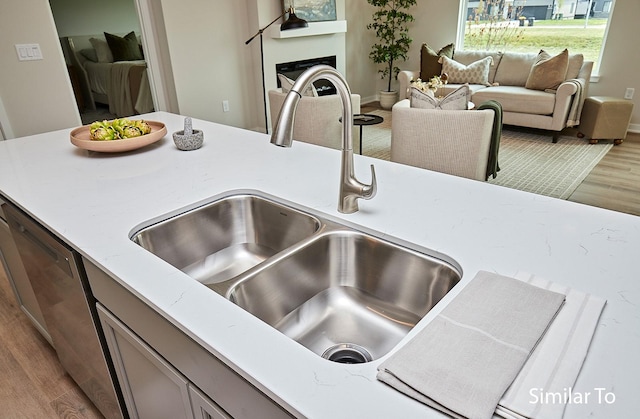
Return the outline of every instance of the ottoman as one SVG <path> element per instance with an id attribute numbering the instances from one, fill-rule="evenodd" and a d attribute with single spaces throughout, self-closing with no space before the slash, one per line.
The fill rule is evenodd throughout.
<path id="1" fill-rule="evenodd" d="M 633 102 L 621 98 L 602 96 L 596 96 L 585 99 L 580 121 L 578 137 L 588 137 L 591 144 L 596 144 L 600 139 L 605 140 L 613 140 L 615 145 L 621 144 L 626 136 L 633 109 Z"/>

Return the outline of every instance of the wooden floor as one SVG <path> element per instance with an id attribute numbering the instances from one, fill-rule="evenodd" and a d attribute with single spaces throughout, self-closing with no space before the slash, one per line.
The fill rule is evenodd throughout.
<path id="1" fill-rule="evenodd" d="M 59 364 L 55 351 L 33 326 L 18 306 L 4 270 L 0 263 L 0 418 L 7 419 L 41 419 L 66 418 L 70 419 L 95 418 L 102 418 L 101 414 L 79 389 L 75 383 L 65 372 Z"/>
<path id="2" fill-rule="evenodd" d="M 15 299 L 4 271 L 0 268 L 0 418 L 102 418 L 100 414 L 59 365 L 55 352 L 30 323 L 16 304 Z M 568 200 L 572 201 L 640 216 L 640 134 L 629 133 L 624 143 L 613 147 L 586 178 Z M 377 107 L 362 107 L 362 112 L 369 112 Z"/>
<path id="3" fill-rule="evenodd" d="M 570 197 L 568 200 L 585 204 L 640 216 L 640 133 L 629 133 L 625 141 L 621 144 L 613 147 L 591 172 Z"/>

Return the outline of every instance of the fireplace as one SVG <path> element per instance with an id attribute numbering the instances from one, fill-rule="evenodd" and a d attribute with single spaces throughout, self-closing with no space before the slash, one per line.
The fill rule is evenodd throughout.
<path id="1" fill-rule="evenodd" d="M 315 65 L 324 64 L 336 68 L 336 55 L 283 63 L 276 64 L 276 74 L 282 74 L 295 81 L 305 70 Z M 326 80 L 318 80 L 313 83 L 317 91 L 319 96 L 336 94 L 336 90 L 332 83 Z M 278 87 L 281 87 L 280 81 L 276 80 Z"/>

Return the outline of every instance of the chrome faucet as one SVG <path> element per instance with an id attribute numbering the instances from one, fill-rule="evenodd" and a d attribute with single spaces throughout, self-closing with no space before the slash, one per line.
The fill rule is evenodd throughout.
<path id="1" fill-rule="evenodd" d="M 371 176 L 372 180 L 370 186 L 357 180 L 354 174 L 353 147 L 352 129 L 353 125 L 353 116 L 350 90 L 347 83 L 341 74 L 332 67 L 325 65 L 317 65 L 310 68 L 300 75 L 285 98 L 274 130 L 271 137 L 271 143 L 283 147 L 292 147 L 293 130 L 296 108 L 302 95 L 298 92 L 302 92 L 313 82 L 320 79 L 325 79 L 331 82 L 335 87 L 342 103 L 342 154 L 340 192 L 338 211 L 342 213 L 353 213 L 358 211 L 357 198 L 370 199 L 376 195 L 377 187 L 374 165 L 371 165 Z"/>

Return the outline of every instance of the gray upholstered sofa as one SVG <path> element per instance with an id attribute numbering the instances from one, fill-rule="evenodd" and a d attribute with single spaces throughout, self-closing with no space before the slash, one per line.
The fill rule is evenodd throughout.
<path id="1" fill-rule="evenodd" d="M 473 102 L 477 104 L 490 100 L 495 100 L 501 103 L 503 108 L 503 124 L 512 125 L 553 131 L 553 142 L 557 141 L 560 131 L 566 127 L 578 125 L 582 106 L 587 95 L 588 85 L 593 65 L 592 61 L 584 61 L 581 55 L 570 55 L 566 79 L 554 90 L 536 90 L 525 87 L 532 67 L 536 62 L 538 54 L 530 53 L 471 51 L 460 50 L 454 52 L 453 61 L 468 66 L 488 56 L 492 57 L 493 62 L 490 66 L 487 83 L 479 84 L 470 84 Z M 410 87 L 410 80 L 420 78 L 420 71 L 401 71 L 398 76 L 400 87 L 400 100 L 407 98 Z M 460 84 L 448 84 L 438 94 L 446 94 L 460 86 Z"/>

